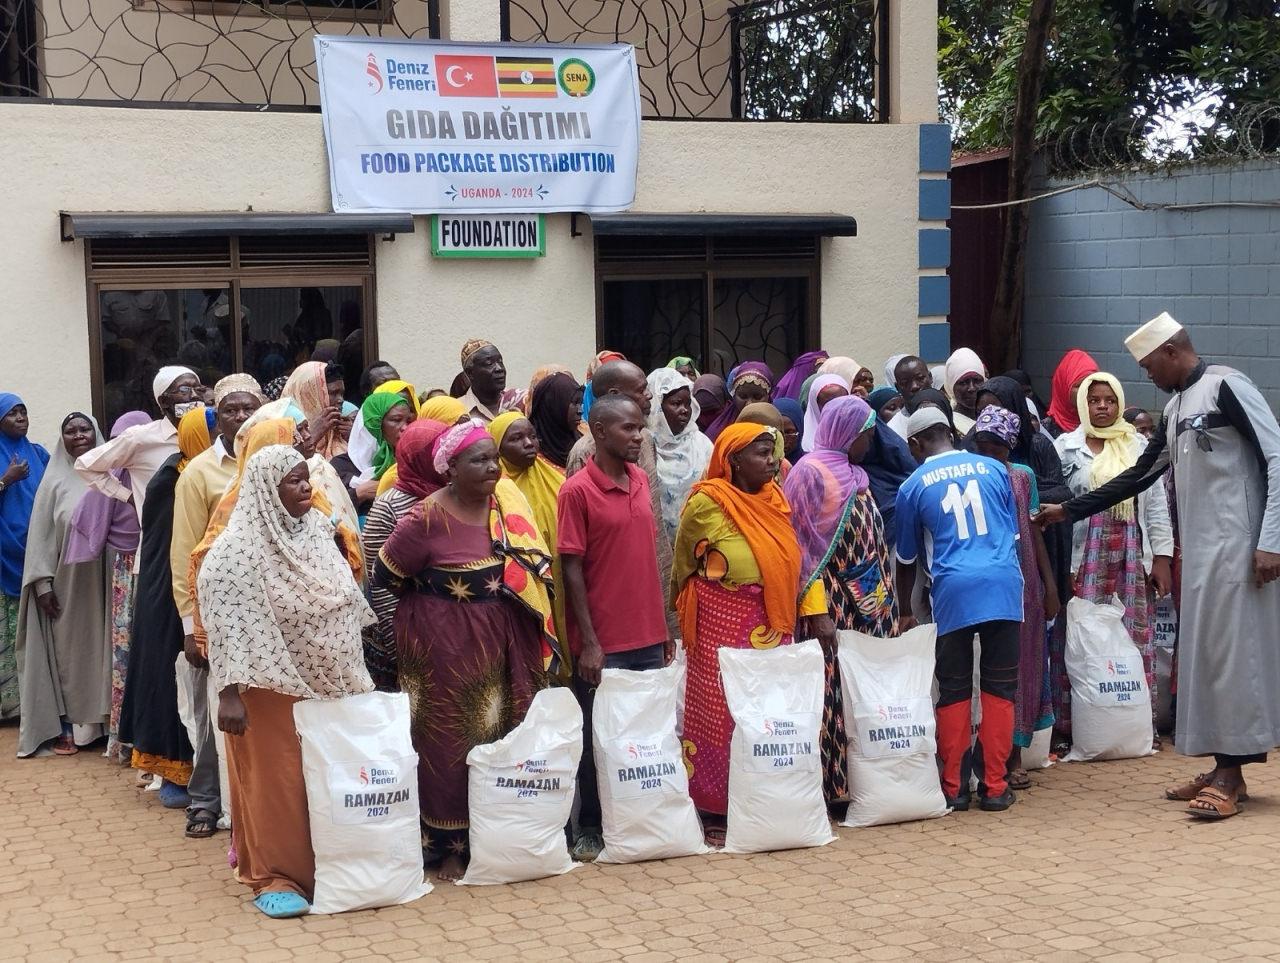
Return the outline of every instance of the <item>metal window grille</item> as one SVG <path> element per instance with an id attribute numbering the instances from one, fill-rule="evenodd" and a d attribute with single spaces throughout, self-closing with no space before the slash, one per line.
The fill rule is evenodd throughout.
<path id="1" fill-rule="evenodd" d="M 439 0 L 91 0 L 0 0 L 0 96 L 60 100 L 305 107 L 318 106 L 319 97 L 312 39 L 317 34 L 403 38 L 439 37 L 440 29 Z"/>
<path id="2" fill-rule="evenodd" d="M 888 0 L 760 0 L 739 5 L 703 0 L 504 0 L 501 7 L 503 40 L 531 43 L 629 43 L 636 47 L 642 109 L 647 118 L 874 122 L 888 119 Z"/>

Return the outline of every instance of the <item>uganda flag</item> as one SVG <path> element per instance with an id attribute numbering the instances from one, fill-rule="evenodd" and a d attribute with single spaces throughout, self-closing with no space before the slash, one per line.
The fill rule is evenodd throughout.
<path id="1" fill-rule="evenodd" d="M 499 91 L 499 97 L 542 97 L 555 98 L 557 94 L 554 62 L 552 58 L 512 57 L 497 57 L 496 62 Z"/>

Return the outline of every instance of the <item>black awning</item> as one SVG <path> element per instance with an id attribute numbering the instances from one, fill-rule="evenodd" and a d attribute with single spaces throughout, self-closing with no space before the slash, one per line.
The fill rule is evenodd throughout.
<path id="1" fill-rule="evenodd" d="M 666 213 L 625 212 L 589 215 L 595 236 L 728 236 L 739 235 L 762 236 L 857 236 L 857 224 L 853 216 L 833 214 Z"/>
<path id="2" fill-rule="evenodd" d="M 248 212 L 202 213 L 64 212 L 60 212 L 62 241 L 80 238 L 138 238 L 283 234 L 298 235 L 345 234 L 388 234 L 411 233 L 415 230 L 411 214 L 260 213 Z"/>

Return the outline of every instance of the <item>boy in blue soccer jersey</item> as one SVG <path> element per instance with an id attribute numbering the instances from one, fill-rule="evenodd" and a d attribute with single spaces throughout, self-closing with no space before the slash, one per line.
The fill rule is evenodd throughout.
<path id="1" fill-rule="evenodd" d="M 1019 634 L 1023 611 L 1023 581 L 1017 548 L 1018 528 L 1016 501 L 1005 466 L 994 459 L 954 449 L 947 418 L 936 408 L 921 408 L 911 416 L 907 428 L 910 450 L 921 465 L 902 485 L 897 496 L 898 593 L 902 632 L 916 624 L 910 606 L 920 548 L 931 580 L 931 601 L 938 632 L 936 674 L 940 688 L 936 716 L 943 789 L 950 808 L 965 811 L 969 806 L 970 737 L 974 634 L 981 640 L 980 668 L 982 719 L 978 735 L 979 807 L 989 811 L 1003 811 L 1015 802 L 1005 771 L 1011 750 L 1018 674 Z"/>

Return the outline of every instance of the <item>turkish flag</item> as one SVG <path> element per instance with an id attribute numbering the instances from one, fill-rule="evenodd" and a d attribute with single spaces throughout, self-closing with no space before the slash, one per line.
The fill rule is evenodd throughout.
<path id="1" fill-rule="evenodd" d="M 435 61 L 440 96 L 467 97 L 498 97 L 494 57 L 470 55 L 435 55 Z"/>

